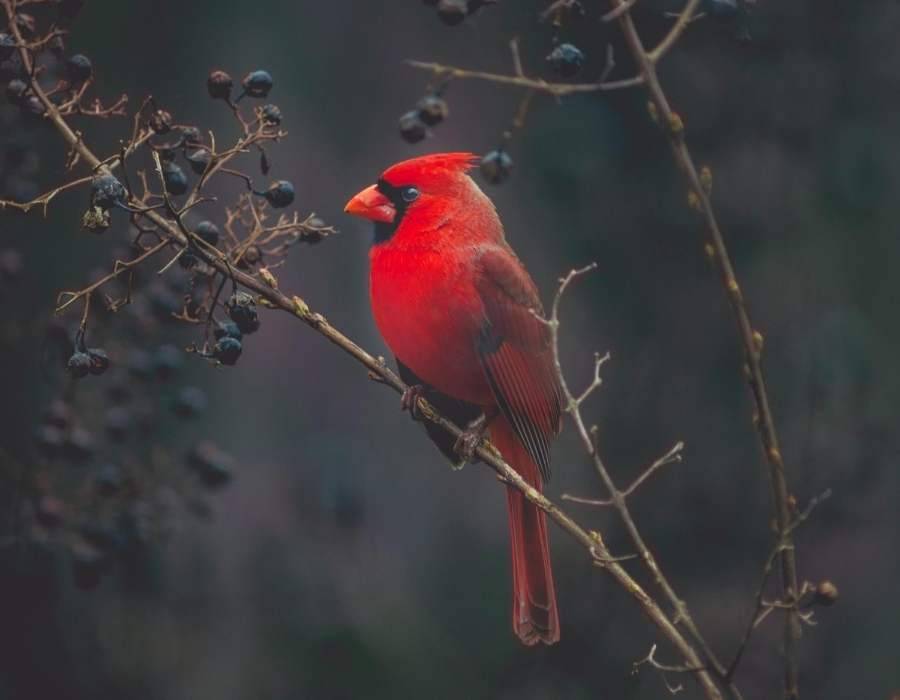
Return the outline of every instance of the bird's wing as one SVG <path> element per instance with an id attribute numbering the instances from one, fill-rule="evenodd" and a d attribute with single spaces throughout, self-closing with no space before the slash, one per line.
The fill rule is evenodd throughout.
<path id="1" fill-rule="evenodd" d="M 485 310 L 485 319 L 477 344 L 479 358 L 498 405 L 546 480 L 550 475 L 549 442 L 559 433 L 561 421 L 561 395 L 553 363 L 549 329 L 535 314 L 542 314 L 542 308 L 536 287 L 521 262 L 508 246 L 491 246 L 483 249 L 478 257 L 475 282 Z"/>

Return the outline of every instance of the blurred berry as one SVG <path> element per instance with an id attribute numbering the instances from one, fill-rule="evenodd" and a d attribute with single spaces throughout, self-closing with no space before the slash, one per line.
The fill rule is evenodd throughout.
<path id="1" fill-rule="evenodd" d="M 23 269 L 23 262 L 21 254 L 17 250 L 11 249 L 0 250 L 0 279 L 12 279 L 19 276 Z"/>
<path id="2" fill-rule="evenodd" d="M 79 85 L 91 78 L 93 70 L 91 60 L 82 54 L 76 54 L 67 58 L 66 65 L 66 74 L 71 85 Z"/>
<path id="3" fill-rule="evenodd" d="M 146 298 L 149 303 L 150 308 L 157 319 L 164 322 L 172 320 L 173 316 L 181 311 L 182 307 L 182 301 L 177 294 L 176 294 L 163 284 L 152 284 L 146 293 Z M 186 254 L 182 254 L 180 261 L 184 258 Z"/>
<path id="4" fill-rule="evenodd" d="M 39 524 L 48 529 L 54 529 L 60 526 L 63 522 L 65 511 L 65 505 L 60 499 L 50 495 L 43 495 L 38 497 L 34 505 L 34 510 L 35 518 Z"/>
<path id="5" fill-rule="evenodd" d="M 22 113 L 26 116 L 31 117 L 42 117 L 46 112 L 44 105 L 38 97 L 34 95 L 29 95 L 20 101 L 18 104 Z"/>
<path id="6" fill-rule="evenodd" d="M 98 586 L 108 566 L 108 559 L 98 548 L 86 543 L 79 542 L 72 546 L 72 555 L 71 566 L 73 578 L 76 587 L 82 590 L 93 590 Z"/>
<path id="7" fill-rule="evenodd" d="M 188 190 L 188 182 L 187 177 L 182 168 L 174 162 L 167 162 L 163 164 L 163 175 L 166 191 L 173 195 L 182 195 Z"/>
<path id="8" fill-rule="evenodd" d="M 120 377 L 108 385 L 106 389 L 106 394 L 110 401 L 117 403 L 125 403 L 131 399 L 132 393 L 128 383 Z"/>
<path id="9" fill-rule="evenodd" d="M 109 209 L 118 204 L 124 201 L 127 194 L 125 188 L 119 180 L 111 174 L 107 173 L 103 173 L 95 176 L 92 180 L 91 185 L 91 200 L 92 204 L 103 209 Z"/>
<path id="10" fill-rule="evenodd" d="M 731 19 L 737 16 L 739 12 L 739 7 L 738 0 L 703 0 L 702 10 L 712 18 L 724 20 Z"/>
<path id="11" fill-rule="evenodd" d="M 176 373 L 181 369 L 184 359 L 184 352 L 175 346 L 170 344 L 166 344 L 159 347 L 154 355 L 153 362 L 155 372 L 157 377 L 162 381 L 167 381 L 173 378 Z"/>
<path id="12" fill-rule="evenodd" d="M 480 170 L 484 178 L 491 184 L 500 184 L 509 178 L 513 166 L 513 162 L 510 156 L 501 148 L 489 152 L 482 157 L 480 163 Z"/>
<path id="13" fill-rule="evenodd" d="M 76 378 L 81 378 L 85 377 L 91 372 L 92 362 L 90 355 L 84 352 L 79 351 L 75 351 L 69 358 L 66 365 L 70 375 Z"/>
<path id="14" fill-rule="evenodd" d="M 835 584 L 828 580 L 824 580 L 817 585 L 815 591 L 815 602 L 824 606 L 831 606 L 839 599 L 839 592 Z"/>
<path id="15" fill-rule="evenodd" d="M 101 348 L 90 348 L 86 351 L 90 359 L 90 373 L 94 375 L 102 375 L 109 368 L 110 362 L 107 352 Z"/>
<path id="16" fill-rule="evenodd" d="M 273 85 L 273 81 L 271 76 L 267 71 L 261 70 L 256 70 L 246 75 L 242 82 L 243 91 L 247 96 L 255 98 L 263 98 L 267 97 Z"/>
<path id="17" fill-rule="evenodd" d="M 63 453 L 66 458 L 73 461 L 82 462 L 93 456 L 95 450 L 95 446 L 93 436 L 85 429 L 78 427 L 74 427 L 65 436 L 63 447 Z"/>
<path id="18" fill-rule="evenodd" d="M 202 175 L 208 167 L 212 159 L 210 151 L 205 148 L 197 148 L 189 153 L 186 158 L 190 167 L 195 174 Z"/>
<path id="19" fill-rule="evenodd" d="M 249 245 L 237 263 L 237 265 L 240 269 L 250 269 L 262 262 L 263 256 L 262 252 L 257 245 Z"/>
<path id="20" fill-rule="evenodd" d="M 208 91 L 210 96 L 215 99 L 229 99 L 233 85 L 233 80 L 226 72 L 219 70 L 215 70 L 209 74 L 207 82 Z"/>
<path id="21" fill-rule="evenodd" d="M 227 336 L 217 341 L 213 348 L 212 354 L 213 358 L 225 365 L 233 366 L 237 362 L 242 353 L 242 342 L 235 338 Z"/>
<path id="22" fill-rule="evenodd" d="M 25 81 L 18 79 L 13 79 L 6 85 L 5 93 L 7 100 L 12 104 L 20 104 L 28 89 L 28 85 Z"/>
<path id="23" fill-rule="evenodd" d="M 279 180 L 272 183 L 264 195 L 267 201 L 275 208 L 283 208 L 288 206 L 294 201 L 295 195 L 294 186 L 289 181 L 283 180 Z"/>
<path id="24" fill-rule="evenodd" d="M 194 126 L 186 126 L 181 128 L 182 142 L 186 144 L 194 144 L 194 145 L 202 143 L 202 140 L 200 132 L 198 128 Z"/>
<path id="25" fill-rule="evenodd" d="M 195 228 L 194 233 L 206 242 L 212 246 L 216 246 L 219 240 L 220 234 L 219 230 L 215 224 L 207 220 L 199 222 Z"/>
<path id="26" fill-rule="evenodd" d="M 64 442 L 64 434 L 60 429 L 51 425 L 44 425 L 39 427 L 35 434 L 35 441 L 37 446 L 41 453 L 48 457 L 53 457 L 60 453 Z"/>
<path id="27" fill-rule="evenodd" d="M 122 441 L 127 437 L 132 425 L 132 420 L 130 412 L 125 408 L 118 406 L 114 406 L 107 410 L 105 416 L 105 430 L 110 439 L 117 442 Z"/>
<path id="28" fill-rule="evenodd" d="M 185 249 L 178 258 L 179 265 L 186 270 L 191 270 L 198 264 L 199 260 L 196 256 Z"/>
<path id="29" fill-rule="evenodd" d="M 161 135 L 169 133 L 172 127 L 172 116 L 168 111 L 161 109 L 157 109 L 151 116 L 149 120 L 149 126 L 156 134 Z"/>
<path id="30" fill-rule="evenodd" d="M 7 33 L 0 33 L 0 61 L 6 60 L 12 56 L 16 48 L 15 38 Z"/>
<path id="31" fill-rule="evenodd" d="M 468 8 L 466 0 L 439 0 L 437 7 L 437 14 L 440 20 L 449 26 L 456 26 L 464 21 L 468 13 Z"/>
<path id="32" fill-rule="evenodd" d="M 224 337 L 231 337 L 240 340 L 242 339 L 243 335 L 237 324 L 229 320 L 219 322 L 213 332 L 216 339 L 218 340 Z"/>
<path id="33" fill-rule="evenodd" d="M 267 104 L 261 109 L 262 120 L 268 124 L 277 126 L 281 124 L 282 120 L 282 114 L 281 110 L 277 105 L 271 104 Z"/>
<path id="34" fill-rule="evenodd" d="M 547 56 L 547 60 L 555 72 L 559 75 L 565 78 L 572 77 L 578 73 L 585 60 L 585 54 L 571 43 L 564 43 L 555 47 L 551 53 Z"/>
<path id="35" fill-rule="evenodd" d="M 417 110 L 412 110 L 402 115 L 399 120 L 399 128 L 401 136 L 407 142 L 412 144 L 417 143 L 423 140 L 427 134 L 427 128 L 425 124 L 422 120 Z"/>
<path id="36" fill-rule="evenodd" d="M 151 357 L 146 351 L 135 349 L 130 352 L 128 360 L 128 368 L 130 373 L 137 379 L 146 380 L 150 379 L 153 375 L 153 366 Z"/>
<path id="37" fill-rule="evenodd" d="M 232 458 L 211 442 L 204 441 L 199 443 L 189 451 L 187 458 L 188 467 L 194 471 L 205 485 L 211 487 L 219 487 L 229 482 L 232 478 L 233 462 Z"/>
<path id="38" fill-rule="evenodd" d="M 181 389 L 175 397 L 172 403 L 172 409 L 177 416 L 184 417 L 192 417 L 204 411 L 207 407 L 208 402 L 206 394 L 203 390 L 197 387 L 188 386 Z"/>
<path id="39" fill-rule="evenodd" d="M 249 294 L 242 291 L 237 291 L 227 300 L 225 305 L 231 319 L 238 327 L 243 334 L 250 334 L 258 330 L 260 326 L 255 299 Z"/>
<path id="40" fill-rule="evenodd" d="M 56 34 L 47 45 L 50 51 L 59 62 L 63 59 L 65 52 L 65 42 L 62 36 Z"/>
<path id="41" fill-rule="evenodd" d="M 70 423 L 72 414 L 69 405 L 61 399 L 54 399 L 48 406 L 44 413 L 43 419 L 45 424 L 60 429 L 65 429 Z"/>
<path id="42" fill-rule="evenodd" d="M 118 493 L 122 488 L 124 481 L 121 469 L 115 464 L 108 463 L 100 467 L 96 472 L 94 479 L 95 486 L 99 494 L 106 497 L 112 496 Z"/>
<path id="43" fill-rule="evenodd" d="M 428 126 L 434 126 L 440 123 L 447 118 L 449 110 L 446 101 L 442 98 L 436 95 L 429 95 L 422 98 L 418 103 L 416 107 L 418 111 L 419 118 Z"/>

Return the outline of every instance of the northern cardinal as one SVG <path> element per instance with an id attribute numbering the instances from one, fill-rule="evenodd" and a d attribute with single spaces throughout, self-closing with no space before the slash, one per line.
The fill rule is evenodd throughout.
<path id="1" fill-rule="evenodd" d="M 405 407 L 414 409 L 420 393 L 457 424 L 469 427 L 457 442 L 431 422 L 424 423 L 432 439 L 453 463 L 468 462 L 485 431 L 508 463 L 538 491 L 550 473 L 549 444 L 562 427 L 560 391 L 553 365 L 548 328 L 534 315 L 543 311 L 534 282 L 506 241 L 503 228 L 492 202 L 466 173 L 478 160 L 471 153 L 442 153 L 406 160 L 387 169 L 375 183 L 350 199 L 344 211 L 375 222 L 375 238 L 370 253 L 370 298 L 374 317 L 384 339 L 396 357 L 401 377 L 412 387 L 403 398 Z M 559 641 L 559 624 L 545 516 L 514 487 L 506 487 L 512 554 L 514 632 L 525 645 Z"/>

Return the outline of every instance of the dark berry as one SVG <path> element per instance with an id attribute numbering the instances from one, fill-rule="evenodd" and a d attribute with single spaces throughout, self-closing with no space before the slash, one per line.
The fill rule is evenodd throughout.
<path id="1" fill-rule="evenodd" d="M 184 352 L 175 346 L 170 344 L 160 346 L 157 350 L 153 358 L 153 364 L 156 375 L 161 381 L 168 381 L 181 369 L 184 359 Z"/>
<path id="2" fill-rule="evenodd" d="M 419 118 L 428 126 L 434 126 L 442 122 L 448 115 L 448 105 L 444 99 L 435 95 L 428 95 L 420 100 L 416 106 Z"/>
<path id="3" fill-rule="evenodd" d="M 263 121 L 269 124 L 277 126 L 281 124 L 282 120 L 282 114 L 281 110 L 277 105 L 271 104 L 267 104 L 261 108 L 261 114 Z"/>
<path id="4" fill-rule="evenodd" d="M 17 79 L 13 79 L 6 86 L 5 92 L 7 100 L 12 104 L 20 104 L 24 97 L 28 87 L 24 80 Z"/>
<path id="5" fill-rule="evenodd" d="M 205 441 L 199 443 L 189 451 L 187 458 L 187 466 L 194 471 L 205 485 L 209 487 L 216 487 L 223 486 L 231 480 L 233 468 L 233 459 L 214 444 L 210 442 Z"/>
<path id="6" fill-rule="evenodd" d="M 35 518 L 39 524 L 48 529 L 54 529 L 60 526 L 63 522 L 65 511 L 65 504 L 59 499 L 50 495 L 43 495 L 38 498 L 34 505 L 34 510 Z"/>
<path id="7" fill-rule="evenodd" d="M 585 55 L 580 49 L 569 43 L 563 43 L 554 48 L 552 52 L 547 56 L 547 60 L 555 72 L 559 75 L 566 78 L 576 75 L 585 61 Z"/>
<path id="8" fill-rule="evenodd" d="M 195 174 L 202 175 L 206 170 L 211 162 L 212 158 L 210 151 L 205 148 L 198 148 L 187 154 L 186 159 L 190 167 Z"/>
<path id="9" fill-rule="evenodd" d="M 67 59 L 66 64 L 66 72 L 69 82 L 74 85 L 79 85 L 91 78 L 93 70 L 91 60 L 82 54 L 75 54 Z"/>
<path id="10" fill-rule="evenodd" d="M 46 109 L 43 103 L 36 95 L 29 95 L 20 101 L 19 104 L 20 109 L 25 116 L 30 117 L 43 117 L 46 112 Z"/>
<path id="11" fill-rule="evenodd" d="M 109 368 L 110 362 L 107 352 L 101 348 L 89 348 L 87 351 L 91 364 L 90 369 L 90 373 L 94 375 L 102 375 Z"/>
<path id="12" fill-rule="evenodd" d="M 186 270 L 191 270 L 198 264 L 199 260 L 195 255 L 186 250 L 178 258 L 179 265 Z"/>
<path id="13" fill-rule="evenodd" d="M 255 245 L 250 245 L 244 252 L 237 264 L 240 269 L 249 269 L 257 265 L 262 261 L 263 255 L 259 247 Z"/>
<path id="14" fill-rule="evenodd" d="M 275 208 L 283 208 L 288 206 L 294 201 L 295 195 L 294 186 L 289 181 L 283 180 L 279 180 L 272 183 L 264 195 L 267 201 Z"/>
<path id="15" fill-rule="evenodd" d="M 0 33 L 0 61 L 6 60 L 12 56 L 16 48 L 16 43 L 14 37 L 6 33 Z"/>
<path id="16" fill-rule="evenodd" d="M 171 320 L 174 314 L 178 314 L 182 308 L 182 302 L 181 298 L 166 286 L 162 284 L 154 284 L 148 289 L 146 298 L 155 317 L 161 321 L 167 321 Z"/>
<path id="17" fill-rule="evenodd" d="M 61 450 L 64 443 L 64 433 L 57 427 L 50 425 L 45 425 L 38 428 L 35 434 L 35 441 L 37 446 L 44 455 L 48 457 L 56 456 Z"/>
<path id="18" fill-rule="evenodd" d="M 242 291 L 238 291 L 231 296 L 225 305 L 231 319 L 238 327 L 243 334 L 250 334 L 258 330 L 260 325 L 255 301 L 251 295 Z"/>
<path id="19" fill-rule="evenodd" d="M 406 113 L 400 117 L 398 126 L 403 139 L 409 143 L 413 144 L 421 141 L 427 136 L 427 128 L 425 124 L 422 120 L 418 111 L 414 110 Z"/>
<path id="20" fill-rule="evenodd" d="M 192 144 L 194 145 L 202 143 L 202 140 L 200 132 L 198 128 L 194 126 L 187 126 L 181 128 L 182 142 L 186 144 Z"/>
<path id="21" fill-rule="evenodd" d="M 63 453 L 66 458 L 77 462 L 81 462 L 85 461 L 93 456 L 95 451 L 95 445 L 93 437 L 87 430 L 77 427 L 73 427 L 65 437 L 63 448 Z"/>
<path id="22" fill-rule="evenodd" d="M 151 356 L 144 350 L 136 349 L 131 351 L 128 360 L 128 370 L 136 379 L 147 380 L 153 376 L 153 364 Z"/>
<path id="23" fill-rule="evenodd" d="M 121 469 L 116 464 L 105 464 L 97 470 L 94 479 L 95 486 L 100 495 L 107 497 L 113 496 L 121 490 L 124 481 Z"/>
<path id="24" fill-rule="evenodd" d="M 170 133 L 172 126 L 172 116 L 167 110 L 159 109 L 154 111 L 149 120 L 150 127 L 155 133 L 160 135 Z"/>
<path id="25" fill-rule="evenodd" d="M 267 71 L 261 70 L 256 70 L 246 75 L 241 83 L 245 94 L 250 97 L 257 98 L 263 98 L 267 97 L 273 85 L 273 81 L 271 76 Z"/>
<path id="26" fill-rule="evenodd" d="M 114 441 L 120 442 L 126 438 L 132 426 L 132 420 L 131 413 L 125 408 L 118 406 L 114 406 L 106 411 L 105 420 L 105 429 L 108 436 Z"/>
<path id="27" fill-rule="evenodd" d="M 204 411 L 208 404 L 207 396 L 203 390 L 197 387 L 189 386 L 181 389 L 175 397 L 172 403 L 172 409 L 179 417 L 192 417 Z"/>
<path id="28" fill-rule="evenodd" d="M 118 204 L 124 201 L 127 194 L 125 188 L 119 180 L 114 176 L 108 173 L 104 173 L 95 176 L 92 180 L 91 185 L 91 201 L 93 205 L 105 209 L 109 209 Z"/>
<path id="29" fill-rule="evenodd" d="M 11 279 L 15 278 L 22 272 L 23 266 L 23 262 L 21 254 L 17 250 L 11 249 L 0 250 L 0 279 Z"/>
<path id="30" fill-rule="evenodd" d="M 511 157 L 502 149 L 496 149 L 485 154 L 480 161 L 480 170 L 485 179 L 492 184 L 500 184 L 509 178 L 513 164 Z"/>
<path id="31" fill-rule="evenodd" d="M 215 70 L 209 74 L 207 82 L 208 91 L 211 97 L 215 99 L 229 99 L 233 85 L 233 81 L 230 75 L 223 71 L 219 70 Z"/>
<path id="32" fill-rule="evenodd" d="M 712 18 L 724 20 L 731 19 L 737 16 L 739 12 L 739 7 L 738 0 L 704 0 L 702 7 L 703 11 Z"/>
<path id="33" fill-rule="evenodd" d="M 163 164 L 163 174 L 166 191 L 173 195 L 182 195 L 188 190 L 188 182 L 187 177 L 182 168 L 173 162 L 167 162 Z"/>
<path id="34" fill-rule="evenodd" d="M 91 371 L 92 363 L 91 357 L 86 352 L 76 351 L 69 358 L 67 362 L 67 368 L 71 376 L 78 378 L 86 377 Z"/>
<path id="35" fill-rule="evenodd" d="M 208 243 L 213 246 L 218 244 L 220 233 L 218 228 L 211 221 L 205 220 L 197 224 L 195 228 L 195 234 Z"/>
<path id="36" fill-rule="evenodd" d="M 214 335 L 217 340 L 226 337 L 231 337 L 242 341 L 243 334 L 235 322 L 228 320 L 217 323 L 219 324 L 217 326 L 214 330 Z"/>
<path id="37" fill-rule="evenodd" d="M 221 363 L 227 365 L 234 365 L 242 354 L 242 344 L 240 340 L 230 337 L 224 337 L 216 342 L 213 349 L 212 356 Z"/>
<path id="38" fill-rule="evenodd" d="M 51 39 L 47 46 L 56 59 L 60 62 L 63 58 L 65 53 L 65 42 L 62 36 L 58 35 Z"/>
<path id="39" fill-rule="evenodd" d="M 466 0 L 440 0 L 437 5 L 437 15 L 442 22 L 449 26 L 456 26 L 464 21 L 468 13 L 468 8 Z"/>
<path id="40" fill-rule="evenodd" d="M 69 405 L 64 401 L 60 399 L 54 399 L 45 410 L 43 419 L 45 424 L 60 429 L 65 429 L 70 423 L 72 414 Z"/>

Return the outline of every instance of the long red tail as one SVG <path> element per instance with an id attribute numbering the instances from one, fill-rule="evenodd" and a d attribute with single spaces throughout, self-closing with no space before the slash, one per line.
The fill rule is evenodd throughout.
<path id="1" fill-rule="evenodd" d="M 525 645 L 533 645 L 538 643 L 553 644 L 560 639 L 559 623 L 555 590 L 551 566 L 548 537 L 544 513 L 526 500 L 522 493 L 510 486 L 507 491 L 512 558 L 513 592 L 513 631 Z M 491 439 L 501 452 L 507 462 L 532 486 L 541 491 L 541 478 L 537 467 L 503 415 L 496 417 L 490 428 Z"/>

